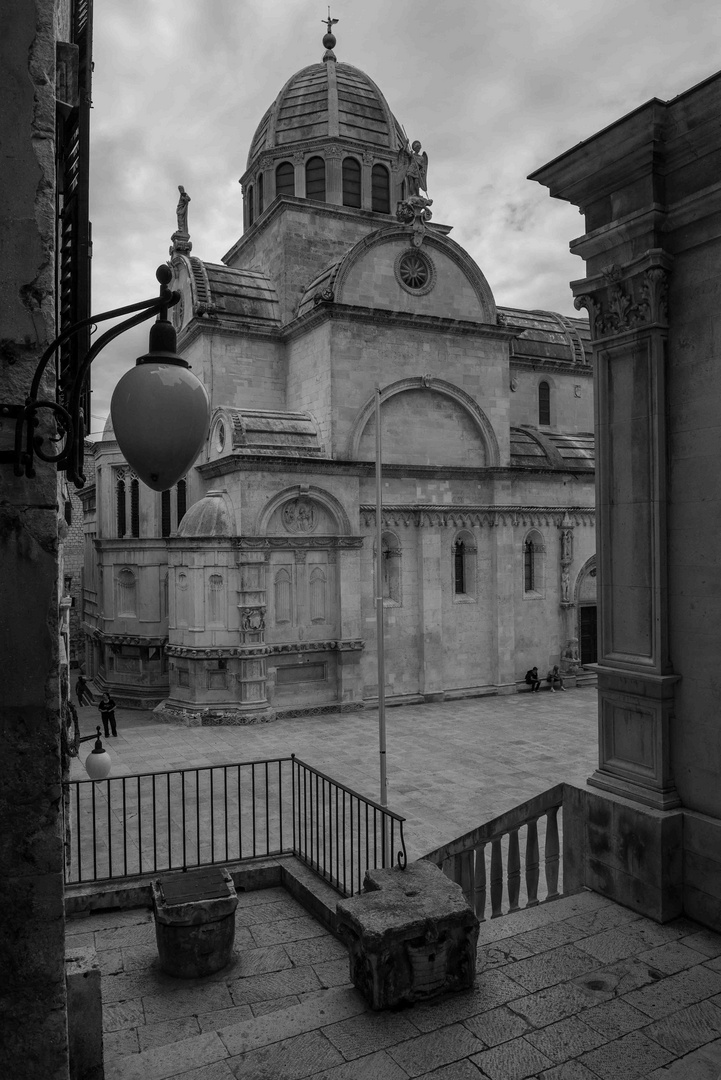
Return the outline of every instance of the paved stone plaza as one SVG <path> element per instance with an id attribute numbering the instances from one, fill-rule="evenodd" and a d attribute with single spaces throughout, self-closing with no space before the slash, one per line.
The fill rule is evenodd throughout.
<path id="1" fill-rule="evenodd" d="M 388 807 L 406 817 L 405 836 L 410 858 L 416 858 L 562 781 L 583 783 L 597 765 L 597 696 L 595 688 L 587 687 L 564 692 L 495 696 L 387 709 Z M 286 719 L 259 726 L 190 728 L 154 722 L 152 714 L 118 709 L 118 737 L 105 741 L 113 759 L 112 776 L 232 763 L 294 754 L 367 797 L 379 798 L 378 718 L 376 710 Z M 80 709 L 82 735 L 91 732 L 99 713 L 88 707 Z M 87 779 L 81 763 L 73 762 L 72 779 Z M 88 742 L 80 749 L 83 760 L 93 744 Z"/>
<path id="2" fill-rule="evenodd" d="M 373 1013 L 349 983 L 347 950 L 282 888 L 241 893 L 236 918 L 236 952 L 228 969 L 203 979 L 178 981 L 160 972 L 151 911 L 145 909 L 106 912 L 68 920 L 68 945 L 94 945 L 102 971 L 106 1080 L 303 1080 L 403 1080 L 411 1076 L 438 1080 L 636 1080 L 717 1080 L 721 1072 L 721 937 L 684 918 L 662 926 L 587 892 L 481 924 L 475 990 L 393 1013 Z M 583 781 L 596 764 L 596 691 L 590 688 L 562 693 L 486 698 L 388 711 L 389 805 L 406 816 L 409 853 L 413 858 L 562 780 Z M 295 753 L 370 797 L 377 794 L 377 713 L 310 717 L 256 727 L 191 729 L 157 724 L 146 714 L 118 711 L 118 738 L 109 740 L 114 775 L 222 763 Z M 80 711 L 84 732 L 95 721 L 93 709 Z M 85 775 L 76 761 L 73 776 Z"/>

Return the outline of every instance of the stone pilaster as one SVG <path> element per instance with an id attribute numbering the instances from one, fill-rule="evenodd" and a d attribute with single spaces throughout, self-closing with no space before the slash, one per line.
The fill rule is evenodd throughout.
<path id="1" fill-rule="evenodd" d="M 419 602 L 421 626 L 421 692 L 426 700 L 441 700 L 443 696 L 442 599 L 442 528 L 437 526 L 425 525 L 419 530 Z"/>
<path id="2" fill-rule="evenodd" d="M 332 558 L 336 560 L 338 599 L 337 609 L 340 621 L 337 659 L 338 695 L 342 705 L 362 707 L 363 687 L 361 658 L 364 646 L 362 634 L 360 587 L 361 569 L 361 545 L 342 547 L 329 553 L 329 563 Z"/>
<path id="3" fill-rule="evenodd" d="M 667 486 L 665 353 L 668 330 L 666 296 L 670 258 L 658 248 L 623 266 L 613 265 L 595 277 L 573 283 L 576 307 L 589 310 L 596 368 L 596 419 L 598 558 L 600 591 L 599 662 L 599 767 L 588 783 L 659 809 L 673 808 L 680 802 L 674 783 L 670 749 L 670 726 L 673 712 L 675 675 L 669 658 L 667 589 L 666 514 Z"/>
<path id="4" fill-rule="evenodd" d="M 238 708 L 241 713 L 250 712 L 267 713 L 269 709 L 266 691 L 268 649 L 265 643 L 266 589 L 266 557 L 264 552 L 239 549 L 240 588 L 238 599 L 239 621 L 239 645 L 238 649 L 239 667 L 237 676 L 238 690 Z"/>

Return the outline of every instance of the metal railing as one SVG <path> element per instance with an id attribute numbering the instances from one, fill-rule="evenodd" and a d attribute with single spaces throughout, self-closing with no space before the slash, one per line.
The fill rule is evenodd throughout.
<path id="1" fill-rule="evenodd" d="M 481 922 L 486 918 L 487 892 L 490 891 L 491 918 L 559 898 L 559 871 L 561 860 L 558 814 L 563 805 L 564 783 L 558 785 L 428 854 L 423 857 L 441 867 L 448 877 L 459 884 Z M 540 843 L 543 844 L 543 866 L 545 886 L 539 899 L 540 873 Z M 490 875 L 486 849 L 490 844 Z M 521 848 L 525 847 L 522 874 Z M 521 841 L 521 832 L 525 833 L 525 846 Z M 507 904 L 504 912 L 504 884 Z"/>
<path id="2" fill-rule="evenodd" d="M 69 838 L 66 874 L 67 883 L 103 881 L 190 867 L 294 853 L 344 896 L 360 891 L 366 868 L 406 864 L 402 818 L 292 756 L 265 760 L 108 778 L 100 781 L 70 781 L 65 802 Z"/>
<path id="3" fill-rule="evenodd" d="M 398 865 L 404 869 L 407 863 L 403 826 L 405 819 L 292 756 L 293 831 L 293 852 L 342 894 L 348 896 L 361 891 L 366 869 Z"/>

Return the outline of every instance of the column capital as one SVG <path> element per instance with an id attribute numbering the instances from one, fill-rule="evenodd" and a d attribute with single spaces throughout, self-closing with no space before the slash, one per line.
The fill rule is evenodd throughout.
<path id="1" fill-rule="evenodd" d="M 588 311 L 592 339 L 596 342 L 641 329 L 660 328 L 665 330 L 668 326 L 668 280 L 673 258 L 661 249 L 650 249 L 640 258 L 624 265 L 612 264 L 594 276 L 571 283 L 574 296 L 574 305 L 578 311 L 584 308 Z"/>

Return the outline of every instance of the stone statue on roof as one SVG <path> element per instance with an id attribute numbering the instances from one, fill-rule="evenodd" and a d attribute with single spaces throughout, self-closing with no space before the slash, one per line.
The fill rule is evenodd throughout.
<path id="1" fill-rule="evenodd" d="M 189 256 L 192 249 L 188 228 L 188 205 L 191 199 L 182 185 L 178 185 L 179 199 L 176 209 L 177 223 L 177 229 L 171 237 L 171 245 L 169 252 L 171 258 L 177 255 L 184 255 Z"/>
<path id="2" fill-rule="evenodd" d="M 407 192 L 408 196 L 419 196 L 421 189 L 428 196 L 427 185 L 428 156 L 425 151 L 421 152 L 422 148 L 420 142 L 416 139 L 411 145 L 406 135 L 406 143 L 399 151 L 399 162 L 402 172 L 402 177 L 408 184 Z"/>
<path id="3" fill-rule="evenodd" d="M 180 233 L 188 234 L 188 203 L 192 200 L 182 185 L 178 185 L 179 195 L 179 200 L 176 208 L 177 222 L 177 231 Z"/>

